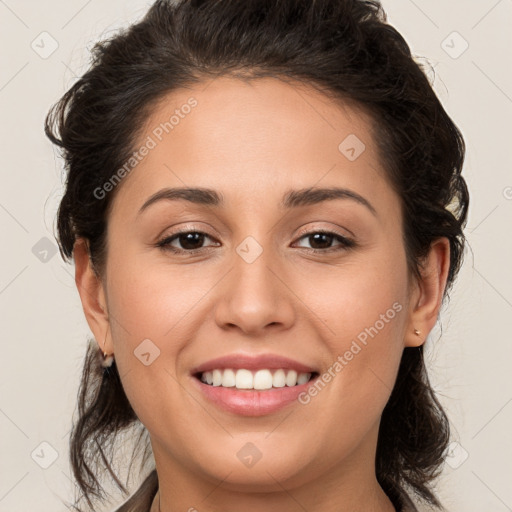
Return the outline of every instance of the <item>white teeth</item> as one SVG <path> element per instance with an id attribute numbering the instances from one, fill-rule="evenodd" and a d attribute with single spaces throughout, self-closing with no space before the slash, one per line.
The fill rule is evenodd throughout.
<path id="1" fill-rule="evenodd" d="M 285 371 L 281 369 L 278 369 L 273 375 L 272 382 L 272 386 L 275 387 L 284 387 L 286 383 L 286 378 Z"/>
<path id="2" fill-rule="evenodd" d="M 248 370 L 244 369 L 241 369 L 236 372 L 235 388 L 240 389 L 249 389 L 253 388 L 253 377 L 252 373 Z"/>
<path id="3" fill-rule="evenodd" d="M 236 370 L 230 369 L 215 369 L 212 371 L 206 371 L 201 374 L 201 381 L 213 386 L 230 387 L 234 387 L 238 389 L 247 389 L 264 390 L 273 388 L 289 387 L 303 384 L 309 381 L 311 377 L 311 373 L 298 373 L 294 370 L 289 370 L 281 369 L 275 370 L 263 369 L 253 372 L 246 369 L 240 369 Z"/>
<path id="4" fill-rule="evenodd" d="M 285 381 L 287 386 L 292 386 L 296 384 L 297 382 L 297 372 L 293 370 L 291 370 L 287 373 L 286 377 L 286 381 Z"/>
<path id="5" fill-rule="evenodd" d="M 272 388 L 273 379 L 270 371 L 265 369 L 259 370 L 255 373 L 253 384 L 254 389 L 261 390 L 268 389 Z"/>
<path id="6" fill-rule="evenodd" d="M 309 381 L 310 375 L 305 373 L 302 373 L 298 375 L 297 380 L 297 384 L 299 385 L 304 384 Z"/>
<path id="7" fill-rule="evenodd" d="M 222 382 L 221 386 L 226 387 L 234 387 L 236 383 L 236 376 L 234 371 L 230 369 L 226 369 L 223 373 Z"/>
<path id="8" fill-rule="evenodd" d="M 222 378 L 223 374 L 221 370 L 216 369 L 214 370 L 213 371 L 213 386 L 220 386 L 222 383 Z"/>

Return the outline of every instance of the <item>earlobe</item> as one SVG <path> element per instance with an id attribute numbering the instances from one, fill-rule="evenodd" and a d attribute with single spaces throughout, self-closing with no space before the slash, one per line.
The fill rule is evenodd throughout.
<path id="1" fill-rule="evenodd" d="M 422 345 L 435 325 L 442 304 L 450 263 L 450 246 L 449 241 L 445 236 L 433 242 L 423 264 L 421 271 L 421 278 L 417 285 L 411 306 L 409 323 L 405 335 L 404 344 L 408 347 L 416 347 Z"/>
<path id="2" fill-rule="evenodd" d="M 73 254 L 75 263 L 75 281 L 81 300 L 84 313 L 88 324 L 101 350 L 110 355 L 113 351 L 112 341 L 107 337 L 109 329 L 108 313 L 106 303 L 106 297 L 104 291 L 103 283 L 94 270 L 90 258 L 87 240 L 80 238 L 75 242 Z"/>

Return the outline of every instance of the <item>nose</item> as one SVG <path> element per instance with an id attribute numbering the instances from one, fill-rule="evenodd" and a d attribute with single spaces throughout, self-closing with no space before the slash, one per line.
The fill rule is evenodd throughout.
<path id="1" fill-rule="evenodd" d="M 256 260 L 250 262 L 237 254 L 233 257 L 233 268 L 227 275 L 218 291 L 218 298 L 216 302 L 215 319 L 220 328 L 226 330 L 233 330 L 238 329 L 248 335 L 265 335 L 270 330 L 286 330 L 292 325 L 295 319 L 294 295 L 280 264 L 270 250 L 263 250 Z"/>

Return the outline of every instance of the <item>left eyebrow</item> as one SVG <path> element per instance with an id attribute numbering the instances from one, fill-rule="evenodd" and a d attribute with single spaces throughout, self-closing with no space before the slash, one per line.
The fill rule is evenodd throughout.
<path id="1" fill-rule="evenodd" d="M 328 200 L 343 199 L 351 199 L 364 206 L 371 211 L 374 216 L 378 216 L 377 211 L 369 201 L 357 193 L 349 189 L 337 187 L 325 188 L 308 188 L 297 190 L 291 190 L 286 193 L 280 207 L 289 208 L 315 204 Z"/>

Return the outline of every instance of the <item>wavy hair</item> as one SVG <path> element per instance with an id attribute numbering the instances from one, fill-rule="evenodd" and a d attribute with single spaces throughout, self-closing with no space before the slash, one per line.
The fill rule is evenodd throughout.
<path id="1" fill-rule="evenodd" d="M 443 300 L 446 299 L 462 263 L 469 196 L 462 172 L 465 150 L 463 137 L 440 103 L 421 64 L 416 61 L 403 37 L 389 23 L 378 0 L 157 0 L 141 20 L 93 46 L 90 67 L 48 112 L 44 132 L 60 148 L 67 174 L 65 190 L 57 215 L 58 241 L 61 256 L 68 261 L 72 258 L 75 239 L 86 238 L 92 263 L 99 278 L 103 275 L 106 258 L 106 232 L 109 210 L 119 186 L 99 201 L 93 192 L 130 158 L 142 126 L 156 103 L 173 90 L 221 76 L 232 76 L 250 80 L 268 76 L 308 84 L 332 98 L 355 103 L 371 116 L 373 131 L 385 172 L 401 200 L 404 245 L 409 273 L 419 278 L 423 260 L 435 238 L 448 237 L 450 244 L 450 266 Z M 396 507 L 401 507 L 401 494 L 408 488 L 420 499 L 438 508 L 442 507 L 432 487 L 439 475 L 450 435 L 449 421 L 428 380 L 422 347 L 404 349 L 395 386 L 382 415 L 376 455 L 376 473 L 378 481 Z M 73 423 L 70 441 L 71 465 L 81 496 L 93 510 L 93 501 L 105 497 L 98 473 L 106 468 L 118 488 L 128 494 L 113 468 L 114 441 L 121 432 L 140 431 L 136 447 L 144 447 L 143 464 L 151 459 L 151 450 L 143 428 L 126 397 L 115 363 L 105 370 L 100 365 L 97 345 L 92 342 L 87 350 L 79 392 L 77 421 Z M 153 467 L 137 492 L 118 511 L 147 512 L 159 484 Z"/>

